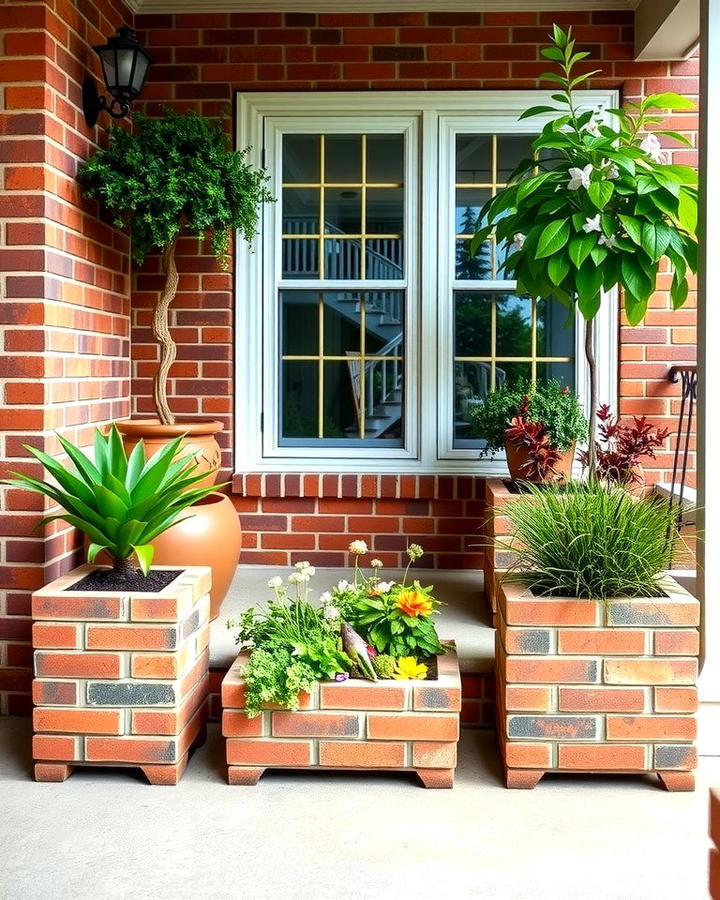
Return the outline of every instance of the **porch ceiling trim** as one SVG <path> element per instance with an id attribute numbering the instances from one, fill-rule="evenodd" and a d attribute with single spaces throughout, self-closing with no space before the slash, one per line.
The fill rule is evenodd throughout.
<path id="1" fill-rule="evenodd" d="M 351 3 L 334 0 L 205 0 L 125 0 L 128 7 L 137 14 L 189 12 L 298 12 L 350 12 L 377 11 L 381 12 L 430 11 L 441 12 L 448 11 L 508 11 L 559 11 L 634 10 L 641 0 L 537 0 L 436 0 L 394 0 L 390 4 L 385 0 L 355 0 Z"/>

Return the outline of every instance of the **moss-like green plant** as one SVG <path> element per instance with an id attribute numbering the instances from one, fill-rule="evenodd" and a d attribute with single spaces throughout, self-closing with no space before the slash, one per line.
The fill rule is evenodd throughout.
<path id="1" fill-rule="evenodd" d="M 665 500 L 653 495 L 641 498 L 634 497 L 622 487 L 593 480 L 585 483 L 572 482 L 562 487 L 528 485 L 528 495 L 513 499 L 505 508 L 514 532 L 508 546 L 517 553 L 517 562 L 508 577 L 519 577 L 530 585 L 536 594 L 586 598 L 603 602 L 616 597 L 650 597 L 660 595 L 659 580 L 663 571 L 669 567 L 673 552 L 679 541 L 676 528 L 676 513 Z"/>
<path id="2" fill-rule="evenodd" d="M 384 654 L 377 654 L 372 660 L 373 667 L 378 676 L 382 679 L 388 679 L 392 678 L 395 671 L 396 663 L 396 659 L 390 655 Z"/>
<path id="3" fill-rule="evenodd" d="M 165 424 L 172 424 L 175 420 L 167 404 L 167 375 L 177 352 L 168 327 L 168 309 L 177 291 L 178 277 L 174 256 L 177 238 L 184 232 L 207 238 L 221 266 L 227 267 L 231 231 L 236 230 L 248 243 L 255 237 L 260 205 L 272 199 L 265 186 L 267 175 L 247 164 L 246 153 L 232 150 L 222 121 L 211 121 L 191 112 L 182 115 L 168 109 L 164 117 L 153 119 L 135 113 L 132 133 L 116 126 L 110 130 L 107 148 L 99 150 L 79 168 L 78 177 L 86 197 L 97 200 L 112 214 L 115 226 L 131 231 L 133 260 L 140 265 L 153 250 L 162 252 L 167 281 L 154 310 L 153 332 L 161 347 L 160 365 L 155 380 L 154 397 L 159 419 Z"/>
<path id="4" fill-rule="evenodd" d="M 567 451 L 574 442 L 586 437 L 588 424 L 576 395 L 555 380 L 531 386 L 527 381 L 520 380 L 513 385 L 499 387 L 488 395 L 484 403 L 474 405 L 469 411 L 473 434 L 485 440 L 487 444 L 484 452 L 493 452 L 504 448 L 506 430 L 511 419 L 519 415 L 528 396 L 527 412 L 523 416 L 529 421 L 539 423 L 545 427 L 553 447 L 561 451 Z"/>

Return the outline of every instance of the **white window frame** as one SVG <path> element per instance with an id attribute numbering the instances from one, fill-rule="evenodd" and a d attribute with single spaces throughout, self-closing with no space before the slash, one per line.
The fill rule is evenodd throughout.
<path id="1" fill-rule="evenodd" d="M 504 455 L 479 460 L 479 450 L 453 448 L 453 368 L 452 287 L 454 283 L 454 143 L 450 138 L 455 131 L 538 132 L 546 120 L 542 116 L 518 123 L 519 114 L 529 106 L 550 102 L 552 91 L 512 91 L 251 93 L 237 95 L 237 148 L 250 147 L 249 162 L 268 168 L 271 192 L 279 196 L 280 135 L 284 129 L 307 133 L 358 130 L 358 117 L 367 117 L 360 127 L 368 133 L 398 128 L 406 132 L 408 182 L 405 193 L 407 279 L 387 285 L 406 292 L 406 349 L 405 448 L 278 447 L 277 435 L 277 335 L 277 287 L 337 288 L 338 283 L 313 280 L 278 282 L 280 247 L 277 203 L 264 205 L 259 232 L 252 248 L 237 240 L 235 342 L 235 471 L 381 472 L 423 474 L 464 473 L 483 475 L 507 473 Z M 603 297 L 603 311 L 595 320 L 600 400 L 617 404 L 618 302 L 616 290 Z M 576 321 L 576 389 L 589 415 L 582 322 Z M 618 105 L 618 91 L 582 91 L 582 107 L 603 111 Z M 368 286 L 364 283 L 342 282 L 342 290 Z M 447 185 L 445 202 L 439 197 L 442 184 Z M 449 252 L 441 253 L 441 237 Z"/>

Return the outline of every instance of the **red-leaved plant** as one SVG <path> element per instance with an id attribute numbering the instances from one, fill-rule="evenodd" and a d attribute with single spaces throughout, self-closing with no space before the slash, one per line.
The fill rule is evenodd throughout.
<path id="1" fill-rule="evenodd" d="M 632 421 L 624 422 L 611 414 L 609 405 L 602 403 L 596 414 L 598 422 L 596 447 L 597 469 L 597 476 L 619 484 L 643 484 L 643 479 L 639 467 L 641 458 L 655 459 L 655 451 L 661 448 L 670 434 L 670 430 L 658 428 L 647 421 L 646 417 L 633 417 Z M 579 453 L 578 459 L 585 468 L 588 464 L 588 454 L 585 449 Z"/>
<path id="2" fill-rule="evenodd" d="M 520 467 L 525 478 L 530 481 L 539 482 L 550 480 L 552 475 L 556 478 L 561 477 L 554 467 L 560 459 L 562 454 L 552 445 L 544 423 L 530 421 L 526 416 L 529 410 L 530 396 L 526 393 L 517 415 L 510 420 L 509 425 L 505 430 L 505 438 L 516 447 L 526 449 L 527 459 Z"/>

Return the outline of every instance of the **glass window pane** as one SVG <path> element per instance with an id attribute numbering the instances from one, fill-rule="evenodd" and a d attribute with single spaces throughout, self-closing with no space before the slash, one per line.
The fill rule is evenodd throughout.
<path id="1" fill-rule="evenodd" d="M 283 355 L 297 356 L 318 355 L 318 330 L 319 298 L 317 293 L 311 292 L 300 292 L 284 291 L 280 293 L 281 313 L 281 351 Z"/>
<path id="2" fill-rule="evenodd" d="M 351 352 L 360 352 L 360 303 L 357 295 L 353 293 L 329 292 L 323 292 L 324 320 L 324 354 L 332 356 L 344 356 Z"/>
<path id="3" fill-rule="evenodd" d="M 404 218 L 404 188 L 368 188 L 366 194 L 366 233 L 381 234 L 402 234 Z"/>
<path id="4" fill-rule="evenodd" d="M 359 358 L 351 356 L 346 363 L 326 362 L 326 419 L 330 420 L 345 439 L 358 440 L 384 440 L 401 441 L 403 436 L 403 392 L 402 361 L 383 358 L 367 359 L 363 367 Z"/>
<path id="5" fill-rule="evenodd" d="M 366 240 L 366 279 L 371 280 L 385 280 L 402 279 L 404 274 L 404 248 L 402 239 L 388 238 L 371 238 Z"/>
<path id="6" fill-rule="evenodd" d="M 323 242 L 325 262 L 324 277 L 328 279 L 340 280 L 357 279 L 361 277 L 360 269 L 361 249 L 361 244 L 358 239 L 327 236 Z"/>
<path id="7" fill-rule="evenodd" d="M 478 135 L 458 135 L 456 139 L 456 184 L 477 183 L 488 184 L 492 183 L 492 136 L 484 134 Z"/>
<path id="8" fill-rule="evenodd" d="M 361 135 L 329 134 L 325 136 L 325 183 L 341 183 L 356 184 L 361 182 Z"/>
<path id="9" fill-rule="evenodd" d="M 537 304 L 537 355 L 548 357 L 573 357 L 575 352 L 575 317 L 574 310 L 569 310 L 557 301 L 540 300 Z"/>
<path id="10" fill-rule="evenodd" d="M 283 138 L 282 183 L 318 183 L 320 179 L 320 135 L 286 134 Z"/>
<path id="11" fill-rule="evenodd" d="M 575 390 L 575 366 L 574 362 L 539 362 L 537 365 L 537 382 L 545 382 L 551 380 L 556 380 L 571 390 Z"/>
<path id="12" fill-rule="evenodd" d="M 280 408 L 281 414 L 281 436 L 287 439 L 318 438 L 318 371 L 316 362 L 284 361 L 282 365 L 282 392 Z"/>
<path id="13" fill-rule="evenodd" d="M 368 183 L 402 183 L 404 179 L 404 136 L 400 134 L 368 134 L 366 138 L 366 150 L 367 154 L 366 175 Z"/>
<path id="14" fill-rule="evenodd" d="M 311 279 L 319 277 L 318 264 L 318 239 L 294 239 L 283 239 L 282 246 L 282 277 L 286 279 Z"/>
<path id="15" fill-rule="evenodd" d="M 361 230 L 361 194 L 359 190 L 352 188 L 348 189 L 328 188 L 325 192 L 325 232 L 331 234 L 336 233 L 359 234 Z"/>
<path id="16" fill-rule="evenodd" d="M 494 241 L 488 240 L 483 243 L 474 257 L 469 254 L 469 240 L 459 239 L 456 242 L 456 279 L 461 280 L 488 280 L 493 278 Z"/>
<path id="17" fill-rule="evenodd" d="M 501 357 L 513 356 L 530 357 L 532 353 L 532 302 L 530 298 L 504 294 L 499 294 L 496 301 L 497 310 L 496 319 L 496 356 Z"/>
<path id="18" fill-rule="evenodd" d="M 475 189 L 457 189 L 455 207 L 455 222 L 456 234 L 473 234 L 480 225 L 479 214 L 481 208 L 492 195 L 490 189 L 477 188 Z"/>
<path id="19" fill-rule="evenodd" d="M 510 386 L 517 384 L 519 380 L 526 381 L 530 381 L 532 374 L 532 367 L 530 362 L 516 362 L 498 361 L 496 367 L 495 378 L 496 387 L 501 387 L 505 385 Z"/>
<path id="20" fill-rule="evenodd" d="M 314 188 L 284 188 L 282 195 L 283 234 L 317 234 L 319 226 L 319 213 L 320 191 Z"/>
<path id="21" fill-rule="evenodd" d="M 498 135 L 497 169 L 496 178 L 497 183 L 506 183 L 514 170 L 521 161 L 532 156 L 531 146 L 536 136 L 529 134 L 517 134 L 513 135 Z"/>
<path id="22" fill-rule="evenodd" d="M 464 357 L 490 357 L 492 353 L 491 341 L 492 301 L 490 295 L 478 292 L 456 292 L 454 296 L 455 304 L 455 356 Z"/>

